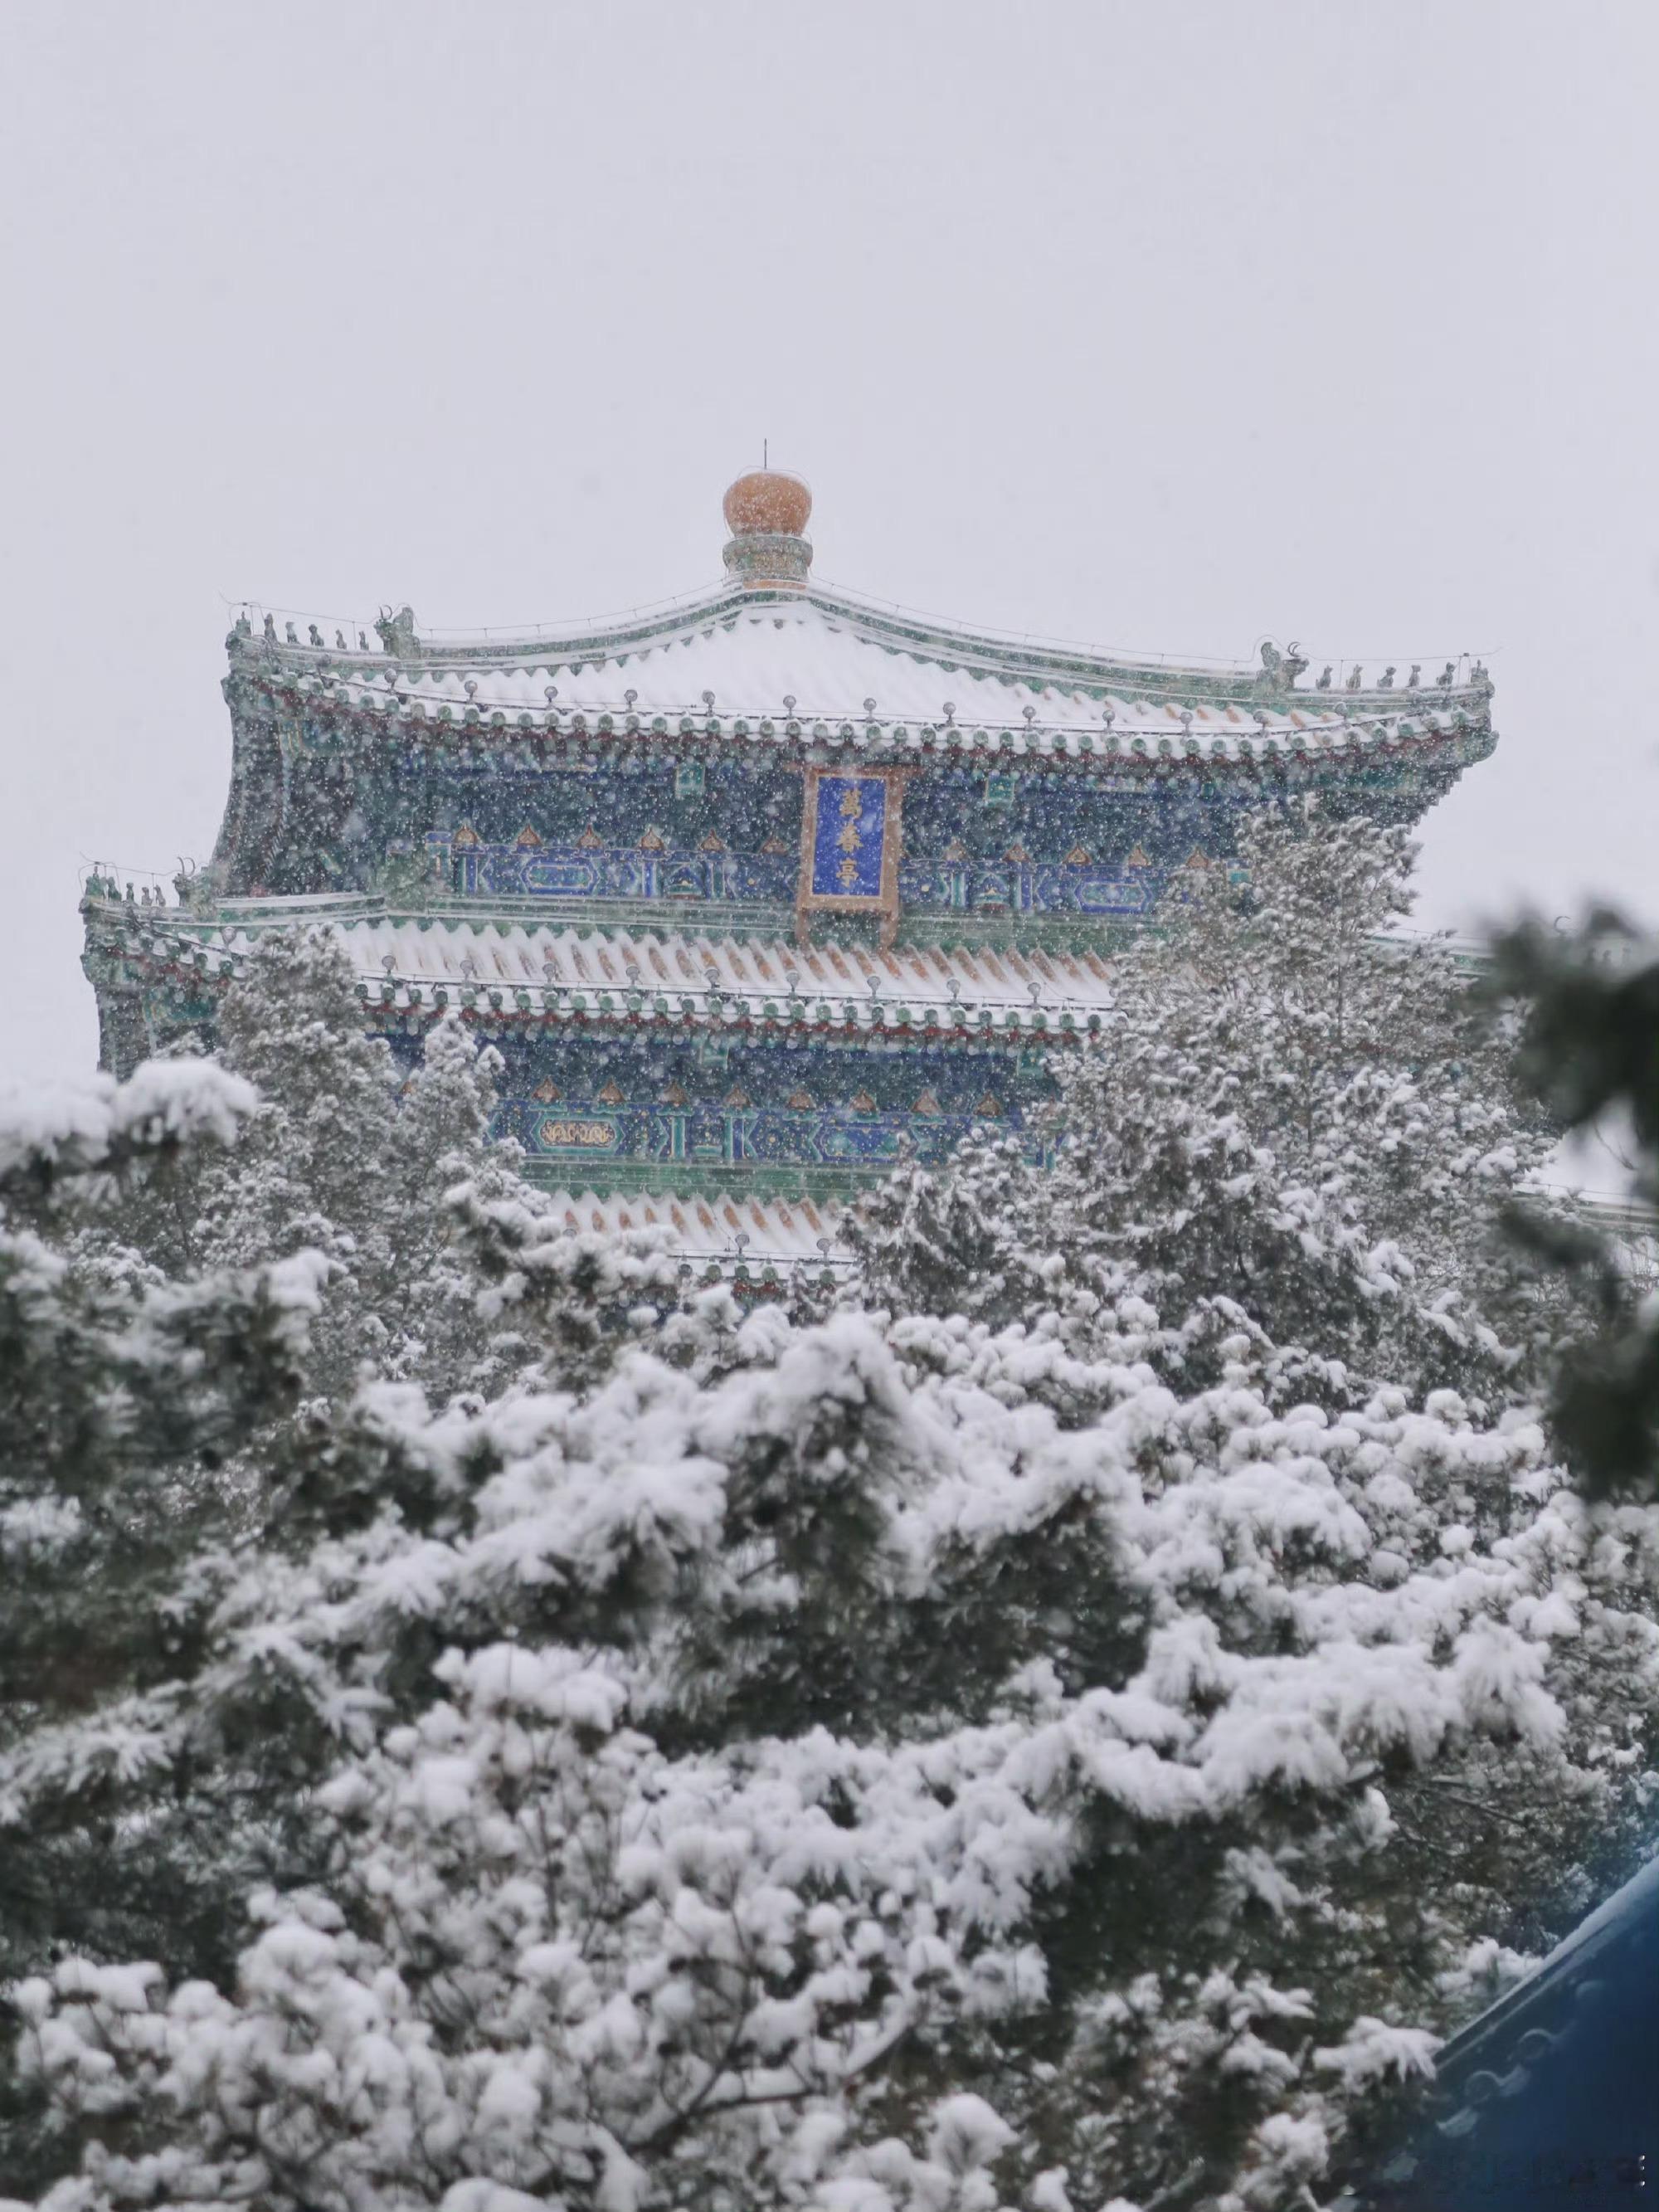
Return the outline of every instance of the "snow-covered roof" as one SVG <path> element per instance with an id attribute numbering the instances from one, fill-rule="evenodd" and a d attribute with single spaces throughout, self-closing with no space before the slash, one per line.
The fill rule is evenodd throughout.
<path id="1" fill-rule="evenodd" d="M 1625 2101 L 1633 2086 L 1641 2095 L 1649 2087 L 1650 2067 L 1623 2074 L 1621 2054 L 1649 2051 L 1659 1944 L 1659 1856 L 1655 1856 L 1550 1953 L 1538 1967 L 1449 2039 L 1435 2054 L 1434 2082 L 1425 2106 L 1391 2154 L 1336 2200 L 1334 2212 L 1382 2212 L 1383 2206 L 1435 2203 L 1452 2151 L 1467 2175 L 1540 2168 L 1527 2124 L 1541 2100 L 1554 2110 L 1571 2158 L 1559 2160 L 1565 2186 L 1517 2192 L 1516 2200 L 1559 2203 L 1595 2178 L 1593 2149 L 1573 2129 L 1573 2108 L 1585 2093 L 1565 2083 L 1594 2081 L 1596 2101 L 1607 2095 L 1616 2116 L 1608 2134 L 1620 2155 L 1642 2146 L 1616 2131 L 1630 2121 Z M 1597 2064 L 1598 2055 L 1613 2067 L 1613 2081 Z"/>
<path id="2" fill-rule="evenodd" d="M 769 1270 L 781 1276 L 800 1265 L 811 1274 L 846 1274 L 855 1266 L 852 1255 L 836 1239 L 841 1208 L 804 1198 L 759 1198 L 744 1195 L 680 1196 L 650 1194 L 601 1197 L 591 1190 L 577 1194 L 560 1189 L 547 1200 L 569 1229 L 613 1232 L 642 1228 L 663 1231 L 669 1249 L 700 1276 L 714 1268 L 726 1277 L 744 1267 L 751 1278 L 763 1279 Z"/>
<path id="3" fill-rule="evenodd" d="M 1049 1031 L 1095 1027 L 1111 999 L 1109 964 L 1094 953 L 1037 950 L 900 947 L 890 951 L 690 933 L 539 927 L 441 921 L 331 917 L 325 901 L 306 902 L 305 919 L 332 921 L 369 1000 L 395 1013 L 460 1003 L 486 1014 L 625 1027 L 662 1022 L 722 1027 L 763 1024 L 821 1030 Z M 244 959 L 262 925 L 295 919 L 298 902 L 272 902 L 240 921 L 228 902 L 214 921 L 191 924 L 177 910 L 138 909 L 111 901 L 125 922 L 130 950 L 160 963 L 227 976 Z"/>
<path id="4" fill-rule="evenodd" d="M 925 623 L 815 589 L 791 595 L 727 591 L 629 628 L 488 645 L 405 635 L 399 651 L 366 653 L 232 634 L 233 675 L 348 716 L 518 730 L 722 736 L 763 744 L 804 739 L 870 750 L 941 749 L 1105 756 L 1135 744 L 1237 759 L 1264 744 L 1350 749 L 1398 738 L 1447 736 L 1485 719 L 1491 687 L 1482 670 L 1449 660 L 1426 684 L 1383 671 L 1334 671 L 1329 686 L 1284 681 L 1285 667 L 1224 668 L 1127 660 Z"/>

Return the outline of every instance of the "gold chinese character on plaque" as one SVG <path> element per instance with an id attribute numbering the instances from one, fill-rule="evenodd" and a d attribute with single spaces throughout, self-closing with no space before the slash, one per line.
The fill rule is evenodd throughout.
<path id="1" fill-rule="evenodd" d="M 861 811 L 861 803 L 858 792 L 854 789 L 849 789 L 843 793 L 840 802 L 840 811 L 843 817 L 856 817 Z"/>
<path id="2" fill-rule="evenodd" d="M 840 863 L 836 872 L 840 882 L 849 890 L 856 882 L 858 871 L 855 861 L 849 858 L 843 860 Z"/>

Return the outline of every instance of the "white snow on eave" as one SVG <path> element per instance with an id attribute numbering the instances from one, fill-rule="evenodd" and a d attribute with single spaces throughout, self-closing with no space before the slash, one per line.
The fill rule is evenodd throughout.
<path id="1" fill-rule="evenodd" d="M 784 940 L 712 936 L 698 933 L 483 926 L 462 922 L 423 929 L 411 922 L 362 921 L 345 924 L 339 932 L 356 969 L 367 979 L 563 994 L 665 996 L 675 1008 L 684 994 L 702 998 L 711 988 L 746 1005 L 787 1004 L 792 980 L 800 1000 L 829 1000 L 839 1012 L 844 1002 L 943 1008 L 953 1004 L 1005 1011 L 1099 1009 L 1110 1002 L 1106 964 L 1091 956 L 1036 951 L 896 948 L 891 951 L 833 945 L 796 946 Z"/>
<path id="2" fill-rule="evenodd" d="M 751 1270 L 769 1262 L 785 1268 L 800 1262 L 814 1271 L 824 1266 L 843 1272 L 853 1261 L 836 1235 L 840 1210 L 835 1204 L 803 1198 L 759 1198 L 734 1194 L 622 1194 L 601 1197 L 590 1189 L 579 1193 L 562 1189 L 550 1194 L 545 1202 L 572 1233 L 655 1230 L 665 1232 L 669 1251 L 694 1263 L 714 1261 L 726 1267 L 739 1260 Z"/>
<path id="3" fill-rule="evenodd" d="M 1423 727 L 1449 726 L 1446 694 L 1398 691 L 1383 708 L 1333 692 L 1265 693 L 1251 703 L 1144 698 L 1133 690 L 1132 672 L 1104 665 L 1073 683 L 1008 677 L 964 662 L 948 666 L 927 649 L 863 633 L 855 623 L 806 601 L 748 606 L 657 635 L 638 647 L 589 658 L 533 658 L 503 665 L 456 663 L 422 656 L 406 664 L 355 664 L 325 672 L 321 660 L 301 663 L 301 681 L 322 685 L 327 675 L 336 696 L 373 710 L 483 716 L 611 715 L 619 725 L 625 717 L 734 720 L 894 724 L 1011 733 L 1018 745 L 1031 732 L 1138 735 L 1232 751 L 1242 738 L 1346 733 L 1354 706 L 1366 720 L 1409 718 Z M 1084 685 L 1112 685 L 1097 697 Z"/>
<path id="4" fill-rule="evenodd" d="M 1098 955 L 1036 949 L 898 947 L 891 951 L 823 944 L 800 948 L 782 939 L 714 937 L 694 932 L 511 926 L 363 919 L 332 924 L 373 1003 L 399 1011 L 432 1003 L 439 986 L 456 998 L 474 990 L 488 1012 L 491 991 L 501 994 L 503 1012 L 569 1012 L 579 997 L 586 1010 L 624 1012 L 630 994 L 650 1012 L 659 998 L 678 1017 L 689 998 L 699 1018 L 714 1018 L 711 993 L 743 1018 L 773 1009 L 806 1020 L 826 1003 L 835 1025 L 845 1026 L 849 1006 L 863 1026 L 905 1009 L 920 1013 L 992 1013 L 998 1027 L 1031 1024 L 1037 1015 L 1100 1013 L 1111 1003 L 1110 968 Z M 234 923 L 185 937 L 158 933 L 153 948 L 158 957 L 240 963 L 258 933 Z"/>

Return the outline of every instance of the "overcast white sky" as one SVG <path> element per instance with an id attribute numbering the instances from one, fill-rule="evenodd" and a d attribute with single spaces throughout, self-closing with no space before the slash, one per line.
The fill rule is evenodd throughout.
<path id="1" fill-rule="evenodd" d="M 1249 657 L 1262 634 L 1297 637 L 1317 659 L 1486 657 L 1497 678 L 1499 747 L 1427 823 L 1425 916 L 1462 925 L 1525 896 L 1556 914 L 1597 887 L 1651 915 L 1659 908 L 1659 589 L 1658 7 L 1650 0 L 945 0 L 944 4 L 452 0 L 6 3 L 0 10 L 0 288 L 9 335 L 0 356 L 0 656 L 9 956 L 0 968 L 0 1068 L 75 1072 L 96 1055 L 93 997 L 78 973 L 77 871 L 86 859 L 161 869 L 211 849 L 228 774 L 222 648 L 229 599 L 361 618 L 406 599 L 430 626 L 558 619 L 645 603 L 719 576 L 721 489 L 761 448 L 812 483 L 817 573 L 852 589 L 954 617 L 1131 649 Z"/>

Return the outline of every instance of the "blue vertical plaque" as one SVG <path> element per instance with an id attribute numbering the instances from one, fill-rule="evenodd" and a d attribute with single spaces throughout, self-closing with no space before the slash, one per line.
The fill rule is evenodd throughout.
<path id="1" fill-rule="evenodd" d="M 811 890 L 814 898 L 855 898 L 876 902 L 881 897 L 886 829 L 887 786 L 884 777 L 823 775 L 817 780 L 817 816 L 812 848 Z"/>
<path id="2" fill-rule="evenodd" d="M 800 870 L 797 897 L 797 935 L 805 943 L 808 915 L 815 910 L 866 913 L 881 918 L 883 943 L 891 943 L 898 916 L 901 804 L 903 787 L 903 770 L 840 771 L 813 766 L 805 770 Z"/>

